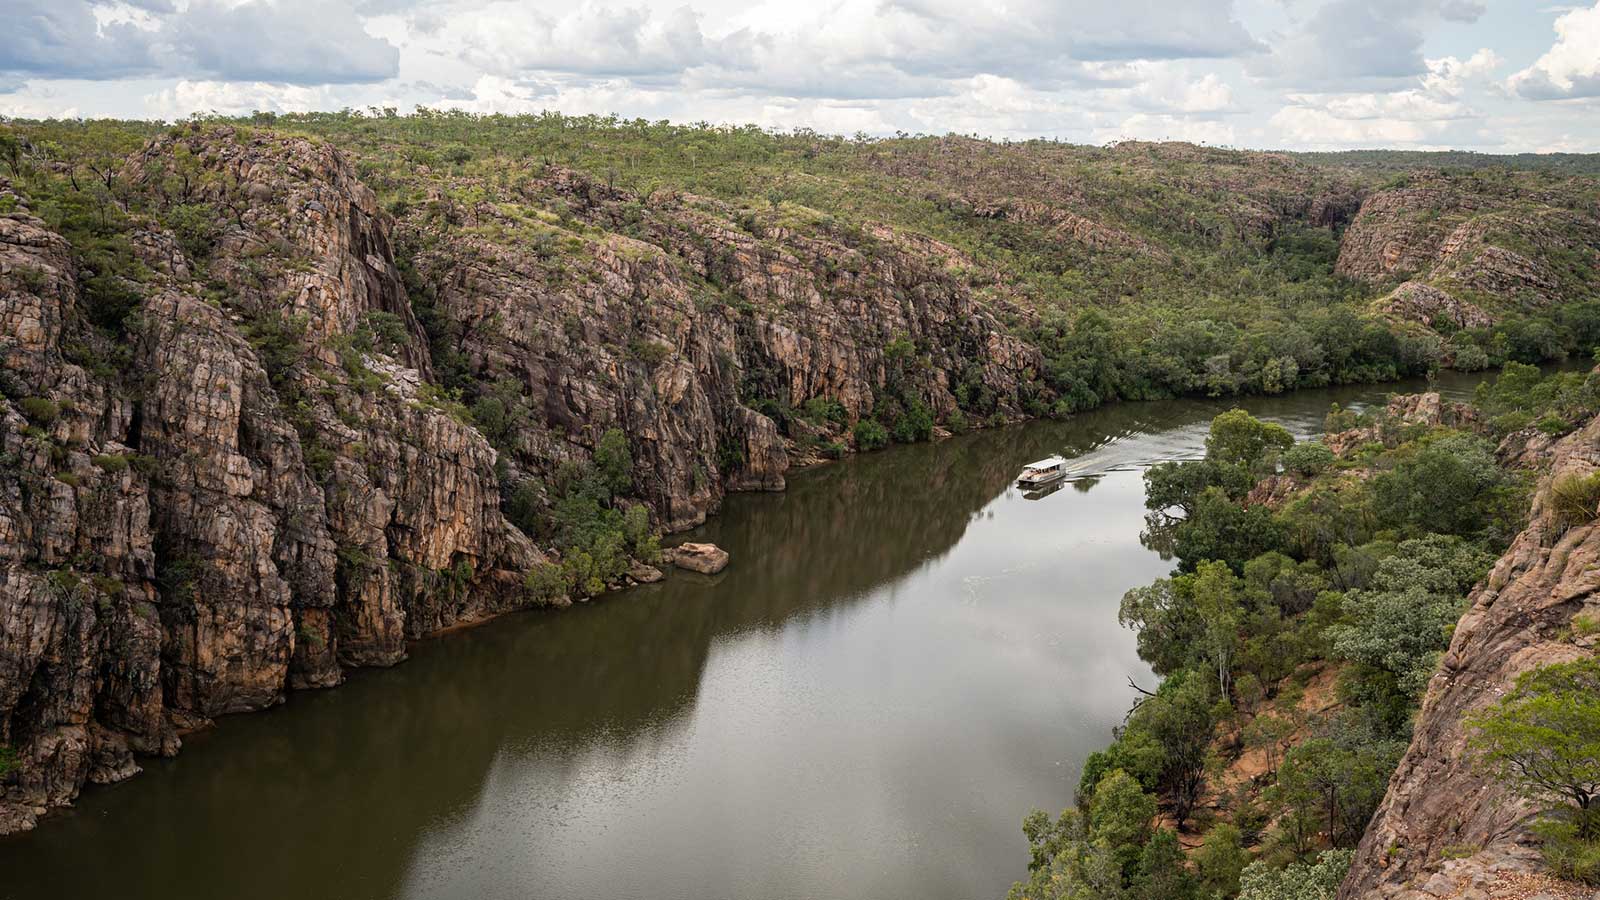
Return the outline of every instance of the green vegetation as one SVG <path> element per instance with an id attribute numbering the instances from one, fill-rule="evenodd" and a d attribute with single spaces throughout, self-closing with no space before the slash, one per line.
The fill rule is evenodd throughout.
<path id="1" fill-rule="evenodd" d="M 1551 486 L 1549 498 L 1557 520 L 1562 526 L 1571 527 L 1594 521 L 1600 514 L 1600 473 L 1592 473 L 1586 476 L 1571 474 L 1558 479 Z"/>
<path id="2" fill-rule="evenodd" d="M 8 745 L 0 744 L 0 784 L 19 765 L 15 751 Z"/>
<path id="3" fill-rule="evenodd" d="M 45 398 L 35 397 L 25 397 L 21 402 L 21 407 L 24 414 L 35 426 L 46 427 L 55 422 L 60 413 L 60 407 L 54 402 Z"/>
<path id="4" fill-rule="evenodd" d="M 1400 425 L 1335 409 L 1329 419 L 1340 426 L 1369 425 L 1380 438 L 1342 461 L 1320 443 L 1294 443 L 1286 431 L 1236 409 L 1215 417 L 1202 460 L 1154 466 L 1146 473 L 1150 542 L 1176 550 L 1178 568 L 1171 576 L 1127 593 L 1119 618 L 1136 632 L 1139 653 L 1164 680 L 1137 703 L 1109 747 L 1089 756 L 1079 782 L 1077 805 L 1052 822 L 1036 811 L 1024 827 L 1034 853 L 1029 880 L 1014 887 L 1014 898 L 1143 897 L 1331 898 L 1409 739 L 1412 716 L 1470 591 L 1509 540 L 1526 505 L 1526 479 L 1498 467 L 1488 442 L 1471 432 Z M 1145 818 L 1142 829 L 1095 830 L 1093 823 L 1143 810 L 1124 780 L 1158 802 L 1165 827 L 1205 832 L 1204 842 L 1185 862 L 1161 849 L 1174 838 Z M 1528 379 L 1515 367 L 1486 396 L 1542 398 L 1524 405 L 1536 416 L 1561 402 L 1571 378 Z M 1272 508 L 1242 499 L 1263 477 L 1293 477 L 1295 492 Z M 1261 770 L 1249 780 L 1222 776 L 1245 750 L 1255 751 Z M 1573 758 L 1596 758 L 1595 747 L 1573 747 Z M 1313 680 L 1323 694 L 1307 703 Z"/>
<path id="5" fill-rule="evenodd" d="M 871 419 L 860 419 L 853 428 L 853 435 L 858 451 L 870 451 L 882 448 L 887 445 L 889 437 L 888 431 L 878 421 Z"/>
<path id="6" fill-rule="evenodd" d="M 1321 852 L 1313 863 L 1294 863 L 1279 869 L 1258 861 L 1251 863 L 1241 874 L 1239 900 L 1334 900 L 1339 886 L 1349 869 L 1353 856 L 1353 850 L 1330 850 Z"/>
<path id="7" fill-rule="evenodd" d="M 1535 366 L 1509 363 L 1498 378 L 1479 385 L 1473 404 L 1485 416 L 1495 434 L 1505 434 L 1533 426 L 1554 436 L 1565 433 L 1600 412 L 1600 376 L 1592 372 L 1565 372 L 1545 377 Z"/>
<path id="8" fill-rule="evenodd" d="M 591 463 L 567 463 L 558 471 L 552 493 L 554 498 L 546 518 L 540 500 L 540 486 L 528 481 L 516 486 L 507 505 L 512 522 L 537 537 L 551 538 L 562 555 L 559 565 L 538 566 L 528 574 L 526 588 L 537 597 L 548 600 L 569 593 L 592 596 L 602 592 L 625 573 L 632 558 L 651 563 L 660 556 L 659 542 L 650 525 L 649 510 L 641 504 L 621 501 L 633 489 L 633 465 L 625 433 L 615 428 L 606 430 L 596 445 Z"/>
<path id="9" fill-rule="evenodd" d="M 1520 674 L 1513 689 L 1487 710 L 1468 721 L 1477 730 L 1471 744 L 1487 769 L 1530 801 L 1552 806 L 1548 819 L 1539 826 L 1546 861 L 1557 875 L 1600 886 L 1600 658 L 1590 657 L 1547 666 Z"/>

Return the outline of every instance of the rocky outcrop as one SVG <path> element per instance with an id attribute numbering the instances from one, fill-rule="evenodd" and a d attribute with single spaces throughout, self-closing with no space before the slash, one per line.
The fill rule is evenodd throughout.
<path id="1" fill-rule="evenodd" d="M 1511 175 L 1502 181 L 1434 173 L 1408 175 L 1406 185 L 1375 193 L 1364 202 L 1341 242 L 1336 273 L 1373 284 L 1408 279 L 1376 304 L 1385 315 L 1434 327 L 1475 328 L 1493 324 L 1501 314 L 1535 309 L 1597 293 L 1593 270 L 1600 257 L 1600 210 L 1594 205 L 1592 187 L 1578 182 L 1573 190 L 1554 190 L 1549 181 Z"/>
<path id="2" fill-rule="evenodd" d="M 630 434 L 638 487 L 668 530 L 701 524 L 729 491 L 781 490 L 789 463 L 789 443 L 805 426 L 795 412 L 812 400 L 837 403 L 851 422 L 885 404 L 915 399 L 940 419 L 958 409 L 954 391 L 962 378 L 972 379 L 997 401 L 989 416 L 1020 420 L 1043 364 L 1038 350 L 1012 336 L 955 271 L 977 265 L 949 245 L 882 227 L 852 229 L 802 214 L 740 211 L 712 199 L 665 192 L 642 198 L 558 168 L 532 167 L 518 194 L 529 208 L 561 208 L 572 219 L 530 219 L 493 204 L 462 205 L 443 197 L 400 222 L 440 312 L 460 335 L 465 365 L 476 382 L 504 387 L 517 424 L 505 442 L 512 479 L 548 480 L 564 462 L 585 458 L 604 431 L 617 426 Z"/>
<path id="3" fill-rule="evenodd" d="M 8 829 L 28 827 L 39 812 L 73 799 L 83 783 L 119 780 L 137 771 L 133 753 L 175 753 L 180 732 L 218 715 L 272 706 L 291 688 L 336 685 L 347 666 L 393 663 L 404 656 L 406 639 L 531 602 L 522 587 L 523 573 L 543 558 L 530 540 L 501 517 L 494 449 L 476 431 L 427 403 L 419 391 L 429 367 L 426 343 L 404 339 L 387 352 L 355 350 L 352 339 L 373 311 L 395 316 L 405 333 L 419 333 L 398 279 L 385 218 L 336 152 L 304 139 L 208 132 L 168 136 L 154 143 L 120 175 L 151 201 L 179 189 L 184 203 L 220 214 L 204 286 L 193 279 L 201 267 L 171 234 L 144 223 L 132 243 L 151 273 L 127 328 L 132 382 L 67 360 L 109 353 L 113 342 L 85 322 L 89 311 L 68 250 L 14 193 L 0 223 L 0 358 L 0 454 L 0 743 L 14 751 L 19 767 L 0 787 L 0 817 Z"/>
<path id="4" fill-rule="evenodd" d="M 1600 418 L 1550 447 L 1549 468 L 1534 499 L 1529 523 L 1474 593 L 1428 690 L 1416 723 L 1413 740 L 1391 781 L 1385 798 L 1365 834 L 1352 869 L 1339 894 L 1340 898 L 1402 898 L 1408 900 L 1498 895 L 1490 887 L 1530 877 L 1541 867 L 1526 827 L 1537 811 L 1475 765 L 1467 745 L 1469 730 L 1463 720 L 1494 702 L 1523 671 L 1595 653 L 1593 636 L 1573 639 L 1569 625 L 1576 614 L 1600 614 L 1600 527 L 1593 523 L 1567 528 L 1562 525 L 1547 497 L 1553 479 L 1600 470 Z M 1473 850 L 1467 857 L 1446 862 L 1444 848 Z"/>
<path id="5" fill-rule="evenodd" d="M 1485 327 L 1494 324 L 1494 319 L 1490 314 L 1472 303 L 1461 300 L 1441 289 L 1417 281 L 1408 281 L 1399 286 L 1386 298 L 1379 302 L 1379 309 L 1385 314 L 1401 320 L 1419 322 L 1432 328 L 1449 327 L 1453 329 Z"/>
<path id="6" fill-rule="evenodd" d="M 1376 442 L 1392 445 L 1398 441 L 1401 429 L 1443 427 L 1458 428 L 1471 426 L 1477 422 L 1477 412 L 1471 405 L 1443 399 L 1437 391 L 1415 394 L 1393 395 L 1383 409 L 1376 412 L 1367 424 L 1324 435 L 1321 441 L 1339 457 L 1364 444 Z"/>
<path id="7" fill-rule="evenodd" d="M 1368 281 L 1380 281 L 1390 277 L 1426 271 L 1435 260 L 1449 231 L 1447 224 L 1450 218 L 1468 215 L 1479 205 L 1476 199 L 1445 183 L 1428 182 L 1379 192 L 1367 198 L 1342 239 L 1336 269 L 1337 274 Z"/>

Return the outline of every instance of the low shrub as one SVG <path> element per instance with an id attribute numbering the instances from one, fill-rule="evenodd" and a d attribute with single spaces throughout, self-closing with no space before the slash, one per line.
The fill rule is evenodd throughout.
<path id="1" fill-rule="evenodd" d="M 58 404 L 46 398 L 38 397 L 26 397 L 21 402 L 22 413 L 34 424 L 40 426 L 47 426 L 55 422 L 59 416 L 60 408 Z"/>
<path id="2" fill-rule="evenodd" d="M 1549 494 L 1550 501 L 1558 522 L 1568 528 L 1594 521 L 1600 514 L 1600 471 L 1586 476 L 1569 475 L 1559 478 L 1552 484 Z"/>
<path id="3" fill-rule="evenodd" d="M 853 429 L 853 434 L 857 448 L 862 451 L 869 451 L 879 449 L 887 445 L 889 438 L 888 432 L 882 424 L 872 419 L 862 419 L 856 423 Z"/>
<path id="4" fill-rule="evenodd" d="M 91 460 L 94 465 L 109 473 L 119 473 L 126 470 L 129 466 L 128 458 L 122 455 L 101 454 L 94 456 Z"/>
<path id="5" fill-rule="evenodd" d="M 1331 467 L 1336 460 L 1334 453 L 1323 443 L 1316 441 L 1299 442 L 1283 453 L 1282 462 L 1286 470 L 1304 476 L 1313 476 Z"/>
<path id="6" fill-rule="evenodd" d="M 1565 818 L 1551 818 L 1535 824 L 1532 829 L 1543 841 L 1541 852 L 1549 871 L 1558 877 L 1590 885 L 1600 886 L 1600 840 L 1588 840 L 1583 838 L 1577 823 Z"/>

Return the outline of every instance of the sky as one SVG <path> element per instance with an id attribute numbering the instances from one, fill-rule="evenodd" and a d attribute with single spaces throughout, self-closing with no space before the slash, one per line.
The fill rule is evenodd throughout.
<path id="1" fill-rule="evenodd" d="M 0 116 L 181 119 L 193 113 L 435 107 L 509 113 L 548 110 L 853 134 L 958 133 L 1013 139 L 1042 137 L 1097 144 L 1132 138 L 1269 149 L 1465 149 L 1492 152 L 1600 151 L 1600 6 L 1520 0 L 835 0 L 0 0 Z"/>

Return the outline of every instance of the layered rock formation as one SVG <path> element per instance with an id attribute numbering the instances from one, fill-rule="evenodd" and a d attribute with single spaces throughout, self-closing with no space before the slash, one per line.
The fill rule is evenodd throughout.
<path id="1" fill-rule="evenodd" d="M 1377 306 L 1391 316 L 1436 327 L 1473 328 L 1494 324 L 1500 314 L 1544 308 L 1558 301 L 1597 293 L 1596 267 L 1600 262 L 1600 209 L 1571 192 L 1552 189 L 1548 181 L 1527 176 L 1503 176 L 1495 180 L 1477 174 L 1458 176 L 1421 172 L 1405 179 L 1405 185 L 1376 192 L 1363 202 L 1341 243 L 1336 270 L 1341 275 L 1374 283 L 1404 281 Z"/>
<path id="2" fill-rule="evenodd" d="M 352 352 L 346 341 L 367 314 L 378 309 L 412 322 L 389 249 L 388 223 L 337 153 L 307 141 L 268 137 L 235 140 L 197 137 L 154 144 L 120 176 L 143 190 L 159 191 L 184 178 L 189 201 L 229 210 L 210 262 L 208 285 L 174 236 L 151 225 L 135 241 L 150 272 L 128 339 L 134 384 L 66 360 L 110 351 L 84 324 L 83 286 L 64 245 L 18 199 L 0 222 L 0 316 L 7 321 L 0 496 L 0 742 L 14 749 L 19 770 L 0 791 L 4 828 L 26 827 L 38 812 L 73 798 L 83 781 L 114 781 L 137 770 L 131 753 L 175 753 L 180 732 L 217 715 L 279 703 L 289 687 L 336 685 L 344 667 L 402 659 L 407 638 L 525 603 L 521 574 L 543 555 L 501 516 L 493 450 L 480 434 L 418 399 L 428 362 L 425 344 L 409 341 L 393 355 Z M 298 355 L 269 372 L 250 323 L 291 322 L 307 336 L 276 349 Z M 193 161 L 191 171 L 173 172 L 177 160 Z"/>
<path id="3" fill-rule="evenodd" d="M 1535 497 L 1529 523 L 1476 591 L 1430 684 L 1416 723 L 1413 741 L 1390 782 L 1387 795 L 1364 835 L 1353 867 L 1339 894 L 1341 900 L 1378 897 L 1411 900 L 1494 896 L 1543 869 L 1527 829 L 1537 810 L 1483 772 L 1468 749 L 1469 729 L 1462 720 L 1492 704 L 1526 670 L 1595 653 L 1594 636 L 1572 638 L 1570 625 L 1575 615 L 1600 613 L 1600 527 L 1593 523 L 1565 528 L 1548 499 L 1549 484 L 1563 476 L 1589 474 L 1600 468 L 1600 418 L 1555 443 L 1548 451 L 1549 468 Z"/>
<path id="4" fill-rule="evenodd" d="M 437 307 L 459 332 L 471 376 L 479 382 L 507 386 L 512 406 L 526 410 L 508 448 L 518 472 L 545 477 L 611 426 L 628 431 L 638 468 L 636 485 L 670 530 L 700 524 L 728 490 L 781 490 L 789 463 L 786 443 L 768 412 L 797 409 L 812 398 L 837 402 L 851 420 L 871 413 L 892 380 L 898 392 L 919 398 L 940 419 L 957 408 L 953 391 L 959 378 L 972 377 L 995 397 L 1001 419 L 1019 420 L 1041 365 L 1039 350 L 1013 337 L 952 269 L 973 263 L 952 247 L 883 227 L 861 229 L 747 216 L 715 200 L 667 192 L 641 198 L 556 167 L 531 167 L 518 192 L 528 206 L 511 211 L 489 202 L 468 205 L 442 197 L 402 220 L 416 245 L 416 268 L 437 295 Z M 573 222 L 525 215 L 526 208 L 564 210 Z M 896 359 L 890 349 L 898 340 L 912 358 Z"/>
<path id="5" fill-rule="evenodd" d="M 348 667 L 396 663 L 411 638 L 539 602 L 524 577 L 551 555 L 501 514 L 509 485 L 548 482 L 563 463 L 588 460 L 605 430 L 622 429 L 634 460 L 633 489 L 665 530 L 699 524 L 728 491 L 783 488 L 789 445 L 768 411 L 826 398 L 852 421 L 893 394 L 947 414 L 958 379 L 984 386 L 1000 419 L 1017 419 L 1037 386 L 1038 351 L 1012 337 L 953 270 L 967 261 L 953 248 L 891 230 L 737 222 L 731 208 L 676 193 L 637 197 L 546 167 L 523 186 L 531 205 L 562 208 L 566 221 L 442 197 L 394 223 L 340 153 L 321 142 L 266 133 L 193 128 L 155 139 L 114 176 L 141 276 L 110 284 L 130 307 L 108 327 L 105 273 L 78 270 L 72 248 L 28 208 L 29 197 L 0 184 L 0 743 L 15 760 L 0 782 L 0 832 L 30 827 L 41 812 L 71 801 L 85 782 L 113 782 L 137 772 L 136 754 L 174 754 L 182 733 L 220 715 L 278 704 L 289 689 L 337 685 Z M 451 382 L 468 383 L 509 411 L 505 426 L 486 435 L 458 401 Z M 451 351 L 443 366 L 429 346 Z"/>

